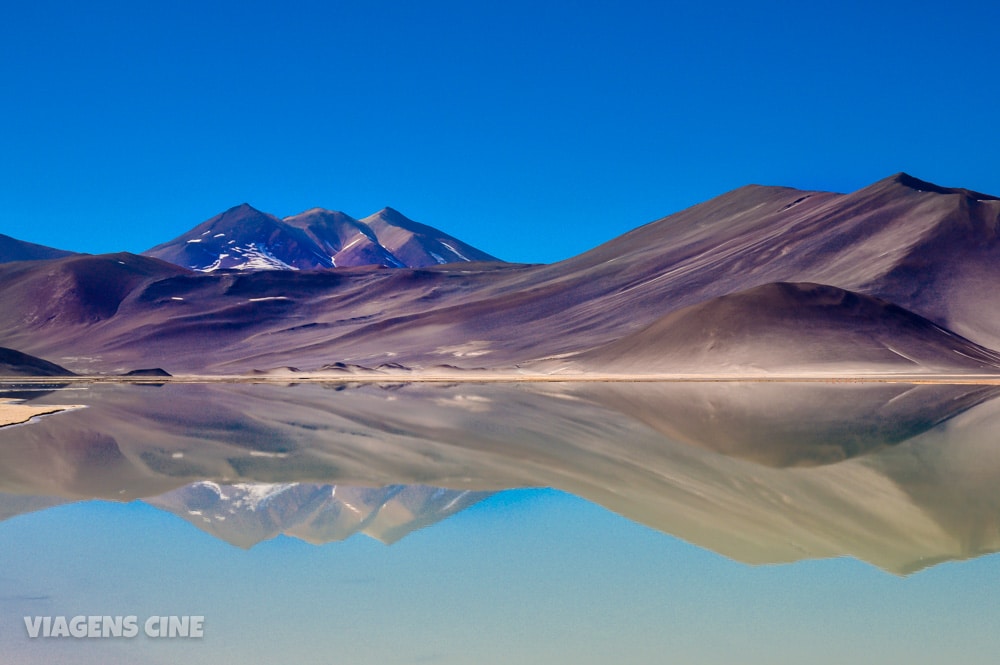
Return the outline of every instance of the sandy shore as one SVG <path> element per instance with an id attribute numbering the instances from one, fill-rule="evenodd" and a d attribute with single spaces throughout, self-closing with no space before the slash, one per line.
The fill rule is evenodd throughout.
<path id="1" fill-rule="evenodd" d="M 71 409 L 82 408 L 78 405 L 58 405 L 30 406 L 8 401 L 0 401 L 0 427 L 24 423 L 35 417 L 57 413 Z"/>

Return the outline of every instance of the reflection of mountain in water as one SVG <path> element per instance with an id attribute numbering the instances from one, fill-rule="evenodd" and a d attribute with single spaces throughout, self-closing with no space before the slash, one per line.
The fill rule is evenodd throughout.
<path id="1" fill-rule="evenodd" d="M 975 405 L 994 397 L 998 389 L 989 386 L 919 385 L 884 383 L 856 384 L 848 388 L 822 384 L 793 386 L 780 383 L 663 383 L 650 387 L 643 384 L 602 384 L 598 399 L 673 439 L 772 467 L 825 465 L 868 453 L 912 439 Z"/>
<path id="2" fill-rule="evenodd" d="M 934 562 L 1000 551 L 996 522 L 1000 512 L 1000 449 L 993 440 L 1000 428 L 1000 405 L 994 389 L 980 386 L 881 384 L 592 383 L 530 384 L 498 384 L 358 386 L 218 384 L 165 386 L 157 389 L 101 385 L 66 396 L 55 393 L 38 397 L 36 403 L 87 403 L 90 408 L 50 417 L 25 427 L 0 430 L 0 491 L 19 495 L 125 500 L 174 493 L 157 501 L 225 539 L 245 545 L 281 532 L 320 542 L 351 529 L 395 539 L 381 515 L 409 489 L 389 498 L 396 485 L 419 485 L 482 492 L 514 487 L 555 487 L 600 504 L 623 515 L 739 560 L 756 563 L 851 555 L 896 572 L 915 570 Z M 242 495 L 222 485 L 293 484 L 267 514 L 253 514 L 245 533 L 235 533 L 236 515 L 206 526 L 205 511 L 222 510 L 260 490 L 249 488 Z M 342 505 L 323 504 L 334 492 L 342 499 L 347 486 L 385 488 L 380 490 L 350 490 L 376 520 L 351 522 Z M 475 497 L 464 497 L 448 509 L 440 501 L 427 515 L 458 508 Z"/>
<path id="3" fill-rule="evenodd" d="M 248 548 L 262 541 L 284 534 L 315 544 L 343 540 L 360 532 L 389 544 L 418 529 L 428 526 L 468 507 L 486 497 L 489 493 L 442 489 L 424 486 L 394 486 L 371 488 L 300 483 L 272 484 L 240 483 L 225 486 L 204 480 L 144 501 L 178 515 L 206 532 L 240 547 Z"/>

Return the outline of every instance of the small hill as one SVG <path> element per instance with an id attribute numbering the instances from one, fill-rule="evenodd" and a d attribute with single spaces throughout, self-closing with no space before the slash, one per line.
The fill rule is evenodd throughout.
<path id="1" fill-rule="evenodd" d="M 156 367 L 158 368 L 145 368 L 132 370 L 122 374 L 122 376 L 129 377 L 171 377 L 172 375 L 164 369 Z"/>
<path id="2" fill-rule="evenodd" d="M 902 308 L 882 300 L 830 286 L 806 283 L 774 283 L 710 300 L 667 314 L 646 328 L 607 345 L 573 356 L 569 366 L 616 373 L 751 374 L 816 372 L 1000 372 L 1000 354 L 980 346 Z"/>

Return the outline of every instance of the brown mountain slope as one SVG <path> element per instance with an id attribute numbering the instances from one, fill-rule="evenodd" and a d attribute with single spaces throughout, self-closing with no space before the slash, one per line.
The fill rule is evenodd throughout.
<path id="1" fill-rule="evenodd" d="M 917 315 L 885 301 L 834 287 L 814 284 L 774 283 L 717 298 L 671 312 L 646 328 L 607 345 L 565 359 L 566 368 L 586 368 L 629 374 L 742 374 L 843 372 L 847 368 L 853 373 L 980 371 L 1000 370 L 1000 355 L 954 334 Z"/>
<path id="2" fill-rule="evenodd" d="M 390 267 L 401 267 L 405 265 L 379 244 L 378 240 L 373 231 L 364 224 L 343 213 L 315 208 L 282 220 L 290 226 L 304 230 L 311 240 L 324 250 L 331 260 L 331 267 L 339 267 L 369 265 L 380 265 Z"/>
<path id="3" fill-rule="evenodd" d="M 372 215 L 360 220 L 372 230 L 382 245 L 405 265 L 413 267 L 424 267 L 441 264 L 459 262 L 490 262 L 499 260 L 494 257 L 432 227 L 410 220 L 394 209 L 387 207 Z"/>
<path id="4" fill-rule="evenodd" d="M 644 226 L 581 255 L 525 275 L 522 291 L 536 290 L 545 302 L 519 303 L 513 312 L 500 305 L 480 326 L 487 330 L 511 315 L 522 314 L 565 343 L 560 352 L 611 340 L 625 332 L 642 328 L 659 315 L 712 298 L 774 282 L 811 282 L 831 285 L 886 299 L 989 347 L 1000 347 L 1000 291 L 989 286 L 1000 281 L 1000 249 L 996 230 L 1000 223 L 1000 200 L 977 193 L 941 188 L 900 173 L 850 195 L 798 191 L 786 188 L 747 186 Z M 547 290 L 553 286 L 560 292 L 553 300 Z"/>

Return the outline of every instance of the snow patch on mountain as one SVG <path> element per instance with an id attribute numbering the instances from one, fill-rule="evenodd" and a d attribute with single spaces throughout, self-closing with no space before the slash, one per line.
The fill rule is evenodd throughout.
<path id="1" fill-rule="evenodd" d="M 210 265 L 201 267 L 197 266 L 188 266 L 202 272 L 213 272 L 220 269 L 257 270 L 298 270 L 299 268 L 288 264 L 275 256 L 273 251 L 267 247 L 255 243 L 241 247 L 229 247 L 227 252 L 219 254 L 218 258 Z"/>

